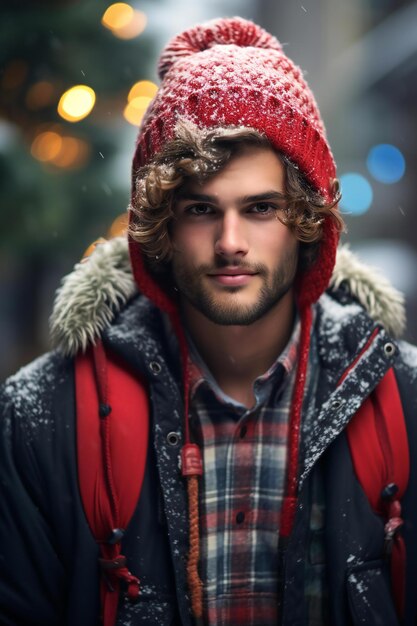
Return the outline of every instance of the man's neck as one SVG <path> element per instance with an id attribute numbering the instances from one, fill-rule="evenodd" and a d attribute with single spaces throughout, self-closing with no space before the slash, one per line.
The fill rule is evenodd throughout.
<path id="1" fill-rule="evenodd" d="M 259 320 L 251 325 L 229 326 L 215 324 L 186 302 L 183 309 L 186 326 L 200 354 L 219 386 L 227 395 L 249 407 L 254 404 L 253 382 L 270 368 L 287 344 L 293 330 L 295 309 L 293 294 L 290 290 L 278 304 Z"/>

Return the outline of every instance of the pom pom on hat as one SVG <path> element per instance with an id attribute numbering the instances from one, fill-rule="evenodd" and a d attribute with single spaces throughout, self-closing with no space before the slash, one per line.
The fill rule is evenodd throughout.
<path id="1" fill-rule="evenodd" d="M 197 26 L 175 37 L 170 41 L 161 54 L 158 66 L 158 74 L 161 80 L 177 60 L 211 48 L 217 45 L 233 45 L 244 47 L 252 47 L 272 49 L 282 52 L 282 47 L 276 38 L 260 27 L 253 23 L 238 17 L 228 19 L 221 19 L 213 20 Z"/>

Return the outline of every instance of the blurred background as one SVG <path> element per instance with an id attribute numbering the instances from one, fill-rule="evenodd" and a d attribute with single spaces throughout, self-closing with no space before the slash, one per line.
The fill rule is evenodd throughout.
<path id="1" fill-rule="evenodd" d="M 139 122 L 157 87 L 156 64 L 161 48 L 173 34 L 212 17 L 240 15 L 255 21 L 278 37 L 290 57 L 303 69 L 319 103 L 339 170 L 348 233 L 344 238 L 362 259 L 377 267 L 406 295 L 408 320 L 407 339 L 417 342 L 417 212 L 414 205 L 417 133 L 417 3 L 404 0 L 204 0 L 155 0 L 111 4 L 110 0 L 3 0 L 1 4 L 0 57 L 0 380 L 48 348 L 48 321 L 56 288 L 92 242 L 100 237 L 108 238 L 123 227 L 130 189 L 130 166 Z"/>

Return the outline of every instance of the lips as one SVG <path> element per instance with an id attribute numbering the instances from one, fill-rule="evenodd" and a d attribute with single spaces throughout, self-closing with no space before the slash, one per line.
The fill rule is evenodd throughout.
<path id="1" fill-rule="evenodd" d="M 248 284 L 253 278 L 258 273 L 246 269 L 236 267 L 238 268 L 223 268 L 215 272 L 208 274 L 209 277 L 217 283 L 222 285 L 229 286 L 242 286 Z"/>

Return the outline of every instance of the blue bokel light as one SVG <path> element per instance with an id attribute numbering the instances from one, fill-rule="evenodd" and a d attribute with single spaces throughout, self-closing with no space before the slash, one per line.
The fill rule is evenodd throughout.
<path id="1" fill-rule="evenodd" d="M 367 159 L 367 166 L 370 173 L 377 181 L 387 184 L 392 184 L 398 182 L 404 175 L 406 166 L 404 156 L 398 148 L 389 144 L 380 144 L 373 147 L 369 152 Z"/>
<path id="2" fill-rule="evenodd" d="M 354 172 L 343 174 L 340 178 L 341 190 L 342 194 L 342 198 L 339 205 L 342 212 L 357 215 L 364 214 L 370 208 L 373 197 L 373 190 L 368 180 L 360 174 Z"/>

